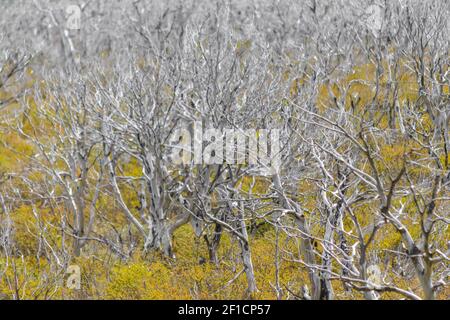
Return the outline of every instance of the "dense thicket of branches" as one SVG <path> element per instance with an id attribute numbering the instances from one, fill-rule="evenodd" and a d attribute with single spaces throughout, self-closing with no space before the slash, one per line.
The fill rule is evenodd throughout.
<path id="1" fill-rule="evenodd" d="M 199 263 L 214 266 L 209 272 L 218 272 L 222 266 L 232 264 L 235 276 L 220 285 L 226 288 L 243 277 L 248 298 L 266 290 L 278 299 L 389 298 L 427 299 L 448 298 L 449 257 L 450 165 L 449 25 L 450 5 L 449 0 L 359 1 L 105 1 L 45 1 L 17 0 L 0 2 L 0 294 L 13 299 L 58 297 L 66 269 L 86 256 L 133 265 L 137 253 L 150 266 L 156 258 L 175 267 L 180 258 L 175 247 L 177 230 L 192 230 L 192 251 L 200 242 L 207 248 Z M 167 157 L 173 133 L 180 128 L 192 126 L 197 120 L 206 128 L 242 130 L 280 128 L 280 167 L 269 175 L 258 174 L 258 165 L 224 163 L 176 165 Z M 260 277 L 253 254 L 256 236 L 270 243 L 271 278 Z M 68 29 L 66 7 L 76 3 L 81 11 L 80 30 Z M 97 297 L 94 289 L 82 298 Z M 304 276 L 289 280 L 292 273 Z"/>

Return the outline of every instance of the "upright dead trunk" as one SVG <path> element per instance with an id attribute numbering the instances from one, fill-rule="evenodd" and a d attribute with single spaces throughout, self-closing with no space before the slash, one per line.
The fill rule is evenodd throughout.
<path id="1" fill-rule="evenodd" d="M 208 239 L 208 235 L 204 235 L 204 238 L 207 245 L 209 258 L 210 263 L 211 263 L 217 266 L 219 264 L 218 253 L 218 249 L 219 247 L 223 229 L 221 225 L 216 223 L 214 227 L 214 230 L 212 236 Z"/>
<path id="2" fill-rule="evenodd" d="M 273 177 L 273 183 L 279 195 L 279 201 L 285 210 L 290 210 L 294 217 L 297 226 L 302 235 L 301 238 L 301 251 L 305 263 L 308 267 L 308 275 L 310 280 L 311 292 L 311 298 L 314 300 L 319 300 L 321 295 L 321 284 L 319 275 L 314 267 L 316 265 L 313 247 L 310 236 L 310 231 L 306 223 L 305 218 L 298 205 L 288 200 L 283 191 L 281 180 L 279 174 L 275 174 Z"/>
<path id="3" fill-rule="evenodd" d="M 338 226 L 344 215 L 344 201 L 340 198 L 334 207 L 330 206 L 325 191 L 322 192 L 322 197 L 327 205 L 327 213 L 328 213 L 325 227 L 325 231 L 323 245 L 324 249 L 322 255 L 322 260 L 320 288 L 320 300 L 331 300 L 335 298 L 331 281 L 332 263 L 332 253 L 334 250 L 334 237 Z M 339 185 L 339 194 L 343 195 L 345 193 L 347 185 L 346 181 L 348 176 L 342 172 L 338 166 L 337 170 L 338 178 L 343 181 Z"/>
<path id="4" fill-rule="evenodd" d="M 82 162 L 82 166 L 80 178 L 80 183 L 77 187 L 75 194 L 75 202 L 76 206 L 75 215 L 75 228 L 74 251 L 74 255 L 78 257 L 81 253 L 81 249 L 84 242 L 83 238 L 85 235 L 85 216 L 84 218 L 86 202 L 85 201 L 85 196 L 87 185 L 87 166 L 86 162 Z"/>
<path id="5" fill-rule="evenodd" d="M 335 212 L 329 212 L 329 216 L 326 222 L 324 238 L 323 244 L 324 248 L 322 255 L 322 269 L 320 277 L 320 293 L 319 300 L 332 300 L 334 297 L 333 289 L 331 283 L 330 277 L 332 265 L 331 264 L 332 257 L 330 253 L 333 249 L 334 237 L 334 231 L 336 227 L 336 223 L 339 217 L 338 217 L 340 210 L 338 207 Z"/>
<path id="6" fill-rule="evenodd" d="M 360 267 L 360 276 L 362 280 L 368 280 L 367 268 L 366 249 L 365 245 L 361 243 L 361 253 L 359 261 Z M 364 291 L 363 295 L 366 300 L 377 300 L 377 296 L 373 290 L 369 291 Z"/>
<path id="7" fill-rule="evenodd" d="M 250 295 L 258 291 L 257 287 L 253 265 L 252 260 L 247 229 L 245 221 L 244 212 L 244 205 L 242 201 L 239 213 L 239 229 L 243 239 L 239 239 L 241 250 L 242 258 L 247 280 L 247 290 Z"/>
<path id="8" fill-rule="evenodd" d="M 301 241 L 301 251 L 305 262 L 308 266 L 308 275 L 310 280 L 311 290 L 311 298 L 314 300 L 319 300 L 321 295 L 321 286 L 320 277 L 316 270 L 311 266 L 315 266 L 315 259 L 313 247 L 311 240 L 308 236 L 306 236 L 310 234 L 303 214 L 295 212 L 295 219 L 297 226 L 302 234 Z"/>
<path id="9" fill-rule="evenodd" d="M 163 254 L 169 257 L 173 257 L 172 238 L 171 224 L 167 216 L 166 191 L 164 187 L 163 176 L 163 169 L 159 159 L 158 159 L 148 153 L 144 155 L 143 169 L 144 177 L 147 183 L 148 193 L 150 196 L 150 206 L 148 224 L 148 233 L 145 246 L 146 251 L 147 249 L 161 250 Z"/>
<path id="10" fill-rule="evenodd" d="M 149 227 L 149 231 L 146 240 L 145 246 L 145 250 L 157 250 L 161 251 L 164 255 L 169 257 L 173 257 L 172 240 L 172 236 L 170 233 L 170 226 L 162 220 L 157 219 L 153 221 Z"/>
<path id="11" fill-rule="evenodd" d="M 434 291 L 432 280 L 432 268 L 431 264 L 425 263 L 424 269 L 420 272 L 419 277 L 424 293 L 424 298 L 427 300 L 435 300 L 436 298 L 435 289 Z"/>

